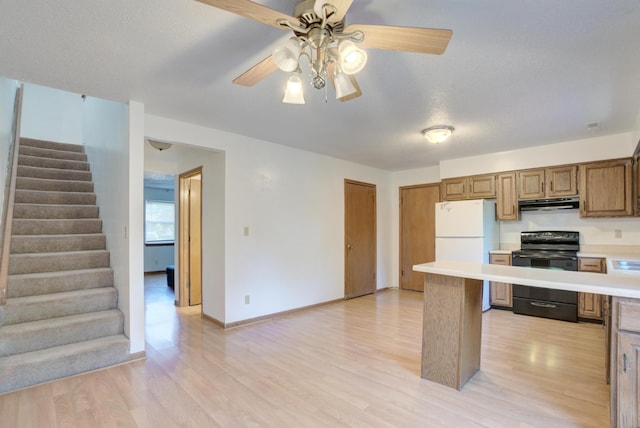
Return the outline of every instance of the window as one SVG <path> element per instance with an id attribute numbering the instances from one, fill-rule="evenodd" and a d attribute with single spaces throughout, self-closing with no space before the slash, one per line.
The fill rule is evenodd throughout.
<path id="1" fill-rule="evenodd" d="M 175 239 L 175 207 L 174 202 L 168 201 L 157 201 L 147 200 L 145 203 L 145 244 L 173 244 Z"/>

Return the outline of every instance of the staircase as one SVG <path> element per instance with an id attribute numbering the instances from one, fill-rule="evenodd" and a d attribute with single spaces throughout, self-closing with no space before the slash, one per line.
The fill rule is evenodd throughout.
<path id="1" fill-rule="evenodd" d="M 0 393 L 128 361 L 129 342 L 123 333 L 124 316 L 117 308 L 118 297 L 101 223 L 86 155 L 82 146 L 22 138 L 20 143 L 9 268 L 7 305 L 0 308 Z"/>

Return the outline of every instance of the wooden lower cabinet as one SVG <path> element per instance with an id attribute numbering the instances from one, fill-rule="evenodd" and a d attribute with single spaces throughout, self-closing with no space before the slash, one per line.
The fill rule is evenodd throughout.
<path id="1" fill-rule="evenodd" d="M 578 318 L 587 319 L 591 319 L 601 321 L 603 320 L 603 296 L 598 294 L 580 292 L 578 295 Z M 606 259 L 602 258 L 580 257 L 578 260 L 578 270 L 585 272 L 606 273 Z"/>
<path id="2" fill-rule="evenodd" d="M 634 299 L 613 297 L 612 313 L 611 380 L 611 427 L 623 428 L 640 426 L 640 392 L 639 388 L 640 382 L 639 366 L 640 362 L 640 299 Z"/>
<path id="3" fill-rule="evenodd" d="M 508 283 L 490 281 L 490 305 L 493 307 L 508 308 L 512 308 L 512 284 Z M 490 254 L 490 264 L 506 265 L 507 266 L 511 265 L 511 254 Z"/>

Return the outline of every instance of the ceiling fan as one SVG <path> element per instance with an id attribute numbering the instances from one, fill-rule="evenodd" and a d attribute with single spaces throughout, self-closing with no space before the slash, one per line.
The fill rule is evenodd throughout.
<path id="1" fill-rule="evenodd" d="M 196 0 L 202 3 L 284 30 L 292 31 L 293 35 L 284 45 L 276 47 L 272 54 L 234 79 L 233 83 L 244 86 L 252 86 L 279 69 L 291 73 L 283 102 L 303 104 L 300 60 L 306 57 L 310 69 L 311 83 L 316 89 L 324 89 L 327 79 L 331 82 L 340 101 L 347 101 L 362 95 L 354 75 L 364 67 L 367 57 L 366 51 L 360 48 L 371 48 L 440 55 L 445 51 L 453 32 L 447 29 L 441 29 L 355 24 L 345 26 L 345 15 L 354 0 L 302 0 L 296 5 L 292 16 L 277 11 L 249 0 Z"/>

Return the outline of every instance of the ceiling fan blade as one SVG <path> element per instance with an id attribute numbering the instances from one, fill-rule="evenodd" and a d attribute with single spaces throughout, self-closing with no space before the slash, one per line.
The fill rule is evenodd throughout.
<path id="1" fill-rule="evenodd" d="M 353 75 L 348 75 L 349 78 L 356 91 L 339 98 L 340 102 L 345 102 L 356 98 L 362 96 L 362 91 Z M 336 86 L 335 83 L 335 63 L 331 63 L 327 65 L 326 73 L 327 71 L 327 76 L 335 91 Z"/>
<path id="2" fill-rule="evenodd" d="M 274 72 L 278 70 L 278 68 L 271 55 L 268 57 L 258 63 L 233 80 L 234 84 L 250 87 L 256 84 Z"/>
<path id="3" fill-rule="evenodd" d="M 433 29 L 425 28 L 354 24 L 346 27 L 343 33 L 350 33 L 356 31 L 362 31 L 365 36 L 359 47 L 422 53 L 440 55 L 445 51 L 454 31 L 447 29 Z"/>
<path id="4" fill-rule="evenodd" d="M 331 16 L 328 20 L 331 22 L 338 22 L 344 19 L 345 16 L 350 7 L 354 0 L 328 0 L 324 2 L 330 4 L 336 8 L 337 12 L 336 14 Z"/>
<path id="5" fill-rule="evenodd" d="M 282 18 L 298 26 L 300 23 L 298 19 L 249 0 L 196 0 L 196 1 L 248 18 L 282 29 L 289 30 L 289 28 L 283 27 L 276 22 Z"/>

